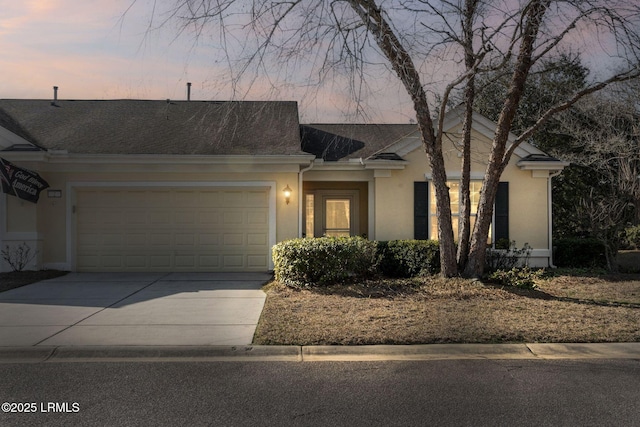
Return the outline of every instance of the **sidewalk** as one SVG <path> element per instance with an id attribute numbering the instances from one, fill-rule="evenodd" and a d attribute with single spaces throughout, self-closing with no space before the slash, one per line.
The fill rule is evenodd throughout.
<path id="1" fill-rule="evenodd" d="M 447 344 L 356 346 L 156 346 L 127 346 L 105 347 L 76 346 L 42 347 L 8 347 L 0 348 L 0 363 L 104 362 L 108 361 L 119 362 L 127 361 L 156 362 L 182 361 L 186 362 L 243 361 L 286 361 L 290 362 L 351 361 L 413 361 L 479 359 L 507 360 L 602 359 L 640 359 L 640 343 L 556 343 L 524 344 Z"/>

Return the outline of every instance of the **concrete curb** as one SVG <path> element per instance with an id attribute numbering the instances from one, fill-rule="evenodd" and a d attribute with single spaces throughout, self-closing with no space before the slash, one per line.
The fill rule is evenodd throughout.
<path id="1" fill-rule="evenodd" d="M 341 346 L 134 346 L 118 346 L 20 347 L 0 347 L 0 363 L 25 363 L 133 361 L 145 362 L 200 361 L 262 361 L 312 362 L 327 361 L 408 361 L 489 359 L 496 360 L 621 359 L 640 359 L 640 343 L 572 343 L 526 344 L 441 344 L 407 345 Z"/>

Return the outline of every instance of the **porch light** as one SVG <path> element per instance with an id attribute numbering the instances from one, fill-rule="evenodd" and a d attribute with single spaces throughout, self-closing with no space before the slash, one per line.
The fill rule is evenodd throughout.
<path id="1" fill-rule="evenodd" d="M 290 202 L 290 198 L 292 193 L 292 189 L 287 185 L 283 190 L 283 191 L 285 198 L 286 204 L 289 204 Z"/>

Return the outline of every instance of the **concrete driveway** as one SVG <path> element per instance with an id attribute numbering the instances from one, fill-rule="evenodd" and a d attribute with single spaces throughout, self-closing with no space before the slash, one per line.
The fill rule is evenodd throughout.
<path id="1" fill-rule="evenodd" d="M 36 283 L 0 293 L 0 347 L 44 346 L 120 346 L 243 345 L 250 344 L 265 301 L 265 293 L 259 288 L 272 277 L 264 273 L 71 273 L 65 276 Z"/>

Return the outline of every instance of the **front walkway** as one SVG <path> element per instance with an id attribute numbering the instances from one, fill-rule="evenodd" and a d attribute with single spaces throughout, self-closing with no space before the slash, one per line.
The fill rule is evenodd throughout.
<path id="1" fill-rule="evenodd" d="M 71 273 L 65 276 L 36 283 L 0 293 L 0 347 L 51 346 L 171 346 L 244 345 L 251 343 L 265 300 L 265 293 L 259 288 L 272 277 L 264 273 Z"/>

